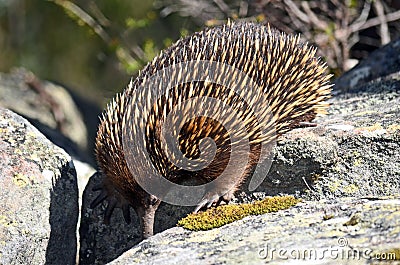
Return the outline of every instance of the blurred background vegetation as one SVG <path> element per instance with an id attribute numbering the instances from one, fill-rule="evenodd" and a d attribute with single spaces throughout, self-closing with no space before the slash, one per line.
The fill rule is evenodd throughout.
<path id="1" fill-rule="evenodd" d="M 227 19 L 256 21 L 269 24 L 288 33 L 301 33 L 304 39 L 320 48 L 319 53 L 327 62 L 332 72 L 337 76 L 349 69 L 359 60 L 366 57 L 370 52 L 400 36 L 400 0 L 311 0 L 307 1 L 285 0 L 281 1 L 267 0 L 153 0 L 144 1 L 132 0 L 0 0 L 0 72 L 7 72 L 14 67 L 24 67 L 36 74 L 39 78 L 53 81 L 65 85 L 80 95 L 92 100 L 103 106 L 114 96 L 115 92 L 122 90 L 132 77 L 136 76 L 140 69 L 163 49 L 181 37 L 207 26 L 211 26 L 225 23 Z"/>

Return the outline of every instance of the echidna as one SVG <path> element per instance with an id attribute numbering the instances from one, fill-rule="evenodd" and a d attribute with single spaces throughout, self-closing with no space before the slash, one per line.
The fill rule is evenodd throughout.
<path id="1" fill-rule="evenodd" d="M 229 129 L 219 121 L 204 115 L 191 118 L 179 127 L 177 134 L 180 150 L 186 159 L 197 159 L 211 147 L 199 148 L 202 139 L 208 137 L 214 140 L 216 148 L 212 161 L 204 168 L 197 170 L 182 169 L 171 161 L 167 154 L 162 127 L 165 123 L 166 116 L 176 107 L 192 98 L 213 98 L 231 107 L 238 115 L 227 115 L 224 121 L 234 123 L 236 119 L 244 124 L 238 137 L 247 137 L 249 145 L 244 171 L 238 173 L 231 171 L 233 183 L 220 182 L 212 188 L 206 190 L 195 211 L 218 204 L 222 201 L 229 202 L 234 193 L 253 170 L 260 158 L 261 145 L 270 142 L 275 137 L 273 133 L 262 134 L 262 127 L 272 126 L 277 136 L 310 121 L 319 113 L 324 113 L 327 105 L 324 101 L 330 96 L 329 75 L 326 74 L 326 66 L 315 54 L 317 50 L 300 41 L 300 37 L 285 34 L 266 26 L 253 23 L 229 23 L 215 28 L 208 28 L 180 40 L 162 52 L 147 65 L 122 93 L 117 95 L 102 115 L 97 135 L 95 151 L 99 167 L 98 173 L 103 176 L 102 192 L 90 206 L 94 207 L 107 198 L 108 204 L 104 219 L 108 221 L 115 207 L 123 208 L 124 218 L 129 222 L 129 206 L 132 206 L 140 218 L 144 238 L 151 236 L 153 232 L 154 213 L 162 200 L 154 194 L 149 194 L 138 182 L 138 178 L 153 178 L 142 174 L 142 165 L 130 151 L 131 147 L 125 143 L 124 137 L 133 139 L 141 128 L 145 135 L 133 144 L 137 144 L 142 138 L 144 148 L 136 150 L 140 154 L 145 152 L 159 175 L 175 183 L 195 179 L 205 183 L 217 179 L 227 167 L 235 143 L 229 137 Z M 168 88 L 160 87 L 163 83 L 148 82 L 152 77 L 161 73 L 161 78 L 172 80 L 184 76 L 194 77 L 186 82 L 180 82 Z M 195 73 L 211 73 L 206 64 L 200 62 L 218 63 L 227 67 L 220 71 L 214 72 L 213 80 L 196 80 Z M 230 67 L 242 73 L 253 82 L 251 86 L 244 85 L 243 80 L 225 70 Z M 242 93 L 232 93 L 232 88 L 226 86 L 222 83 L 229 79 L 235 79 Z M 166 73 L 163 69 L 172 68 L 187 62 L 194 62 L 183 74 L 182 69 Z M 221 108 L 214 107 L 207 103 L 203 107 L 215 112 L 221 112 Z M 190 116 L 191 109 L 191 105 L 182 112 Z M 151 98 L 159 91 L 155 101 Z M 222 82 L 211 82 L 216 79 Z"/>

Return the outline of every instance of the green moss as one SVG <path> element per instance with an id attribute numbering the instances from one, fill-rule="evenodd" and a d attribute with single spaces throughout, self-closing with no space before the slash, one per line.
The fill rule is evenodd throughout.
<path id="1" fill-rule="evenodd" d="M 300 201 L 292 196 L 279 196 L 275 197 L 267 198 L 261 201 L 257 201 L 251 204 L 228 205 L 224 205 L 209 209 L 203 212 L 189 214 L 188 216 L 178 221 L 178 225 L 190 230 L 196 231 L 203 230 L 208 230 L 213 228 L 220 227 L 224 225 L 241 219 L 249 215 L 258 215 L 271 212 L 277 212 L 275 211 L 286 209 L 296 204 Z"/>

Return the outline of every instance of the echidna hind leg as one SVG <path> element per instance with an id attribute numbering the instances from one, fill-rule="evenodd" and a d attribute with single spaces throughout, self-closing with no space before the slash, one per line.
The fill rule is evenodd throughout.
<path id="1" fill-rule="evenodd" d="M 234 196 L 234 193 L 236 189 L 232 189 L 232 190 L 221 196 L 217 194 L 211 194 L 209 193 L 204 196 L 202 201 L 198 204 L 194 211 L 194 213 L 196 213 L 200 210 L 209 208 L 213 206 L 218 206 L 223 202 L 225 202 L 227 204 L 231 201 Z"/>
<path id="2" fill-rule="evenodd" d="M 100 204 L 104 201 L 108 202 L 107 203 L 107 207 L 104 216 L 104 223 L 109 225 L 110 219 L 112 215 L 115 208 L 121 208 L 122 210 L 125 221 L 129 224 L 131 221 L 129 208 L 130 206 L 129 202 L 116 190 L 112 184 L 107 178 L 103 178 L 102 183 L 94 187 L 93 186 L 93 191 L 101 191 L 100 193 L 90 205 L 90 208 L 94 208 Z M 95 174 L 101 174 L 96 172 Z"/>

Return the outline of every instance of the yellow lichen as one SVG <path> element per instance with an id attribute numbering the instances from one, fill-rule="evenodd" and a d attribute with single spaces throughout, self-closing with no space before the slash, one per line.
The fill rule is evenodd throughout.
<path id="1" fill-rule="evenodd" d="M 22 155 L 23 153 L 23 151 L 21 149 L 17 148 L 15 148 L 14 153 L 18 155 Z"/>
<path id="2" fill-rule="evenodd" d="M 220 234 L 221 233 L 217 230 L 213 230 L 215 231 L 207 232 L 200 232 L 197 234 L 191 236 L 186 239 L 186 242 L 207 242 L 215 240 Z"/>
<path id="3" fill-rule="evenodd" d="M 30 159 L 34 161 L 40 161 L 40 159 L 37 153 L 33 153 L 29 156 L 29 160 Z"/>
<path id="4" fill-rule="evenodd" d="M 342 225 L 347 226 L 352 226 L 356 225 L 361 221 L 361 217 L 359 213 L 355 213 L 357 214 L 352 215 L 348 221 L 347 221 Z"/>
<path id="5" fill-rule="evenodd" d="M 338 180 L 334 180 L 334 182 L 330 183 L 328 187 L 331 192 L 336 192 L 339 188 L 341 185 L 340 181 Z"/>
<path id="6" fill-rule="evenodd" d="M 324 221 L 329 220 L 335 217 L 334 216 L 333 214 L 325 214 L 323 217 L 323 219 Z"/>
<path id="7" fill-rule="evenodd" d="M 379 130 L 383 130 L 383 128 L 381 124 L 379 123 L 375 123 L 374 125 L 370 126 L 357 128 L 358 131 L 364 131 L 373 132 Z"/>
<path id="8" fill-rule="evenodd" d="M 1 215 L 0 216 L 0 224 L 4 224 L 7 223 L 7 218 L 5 216 Z"/>
<path id="9" fill-rule="evenodd" d="M 392 248 L 394 249 L 380 250 L 375 250 L 372 254 L 371 256 L 377 260 L 384 261 L 399 261 L 400 259 L 400 248 Z"/>
<path id="10" fill-rule="evenodd" d="M 393 125 L 388 126 L 387 131 L 392 133 L 396 131 L 397 130 L 399 130 L 400 132 L 400 125 L 396 124 L 391 124 Z"/>
<path id="11" fill-rule="evenodd" d="M 357 158 L 354 163 L 354 166 L 357 167 L 361 165 L 362 163 L 362 158 Z"/>
<path id="12" fill-rule="evenodd" d="M 275 197 L 267 198 L 261 201 L 257 201 L 251 204 L 228 205 L 224 205 L 209 209 L 203 212 L 189 214 L 188 216 L 178 221 L 178 225 L 190 230 L 196 231 L 203 230 L 208 230 L 213 228 L 220 227 L 224 225 L 241 219 L 249 215 L 258 215 L 271 212 L 277 212 L 275 211 L 286 209 L 296 204 L 300 201 L 292 196 L 279 196 Z"/>
<path id="13" fill-rule="evenodd" d="M 16 226 L 16 223 L 11 220 L 5 216 L 4 215 L 0 215 L 0 225 L 4 227 L 7 227 Z"/>
<path id="14" fill-rule="evenodd" d="M 354 184 L 350 184 L 343 187 L 343 192 L 350 194 L 357 193 L 355 192 L 359 191 L 359 188 Z"/>
<path id="15" fill-rule="evenodd" d="M 394 256 L 395 260 L 400 260 L 400 248 L 394 248 L 389 250 L 388 251 L 388 252 L 393 253 L 394 253 Z"/>
<path id="16" fill-rule="evenodd" d="M 375 114 L 378 112 L 376 111 L 372 111 L 371 110 L 367 111 L 357 112 L 353 115 L 358 116 L 364 116 L 370 114 Z"/>
<path id="17" fill-rule="evenodd" d="M 28 177 L 20 173 L 16 173 L 18 174 L 15 174 L 12 180 L 13 180 L 13 183 L 19 187 L 24 187 L 28 185 L 30 181 Z"/>

